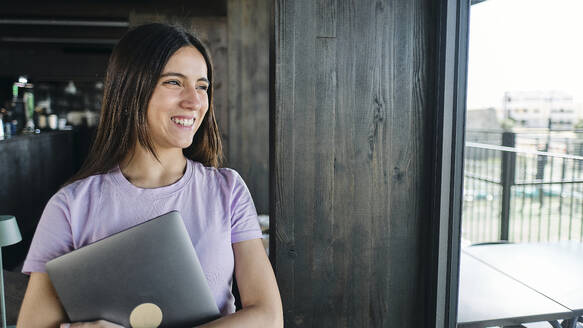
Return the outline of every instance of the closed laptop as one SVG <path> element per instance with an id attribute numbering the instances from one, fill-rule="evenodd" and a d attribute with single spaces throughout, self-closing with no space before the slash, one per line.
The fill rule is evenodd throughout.
<path id="1" fill-rule="evenodd" d="M 46 264 L 47 272 L 71 322 L 88 321 L 103 319 L 128 327 L 140 328 L 153 327 L 191 327 L 218 318 L 220 314 L 199 262 L 194 248 L 179 212 L 173 211 L 118 233 L 54 259 Z"/>

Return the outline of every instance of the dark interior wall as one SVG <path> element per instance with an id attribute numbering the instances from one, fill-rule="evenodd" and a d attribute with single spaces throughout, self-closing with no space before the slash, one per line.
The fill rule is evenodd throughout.
<path id="1" fill-rule="evenodd" d="M 272 213 L 275 232 L 275 268 L 283 301 L 286 327 L 424 327 L 425 262 L 429 198 L 427 190 L 429 183 L 428 174 L 435 164 L 431 163 L 431 123 L 433 119 L 436 70 L 433 55 L 438 25 L 432 2 L 427 0 L 359 1 L 310 0 L 290 1 L 277 0 L 275 5 L 274 78 L 272 113 Z"/>
<path id="2" fill-rule="evenodd" d="M 62 0 L 52 1 L 31 0 L 24 5 L 19 2 L 5 2 L 0 8 L 0 62 L 4 68 L 0 73 L 0 77 L 28 74 L 37 80 L 88 80 L 103 79 L 108 58 L 115 41 L 128 29 L 122 24 L 127 23 L 130 13 L 165 16 L 174 16 L 186 19 L 196 17 L 226 17 L 226 0 L 201 2 L 195 2 L 187 0 L 141 0 L 119 1 L 110 0 L 100 1 L 94 0 L 66 1 Z M 22 20 L 91 21 L 123 23 L 119 26 L 53 25 L 42 26 L 31 24 L 10 24 L 15 20 Z M 58 39 L 70 39 L 65 42 L 57 42 Z M 82 42 L 71 42 L 71 39 L 78 39 Z"/>
<path id="3" fill-rule="evenodd" d="M 0 13 L 5 17 L 31 17 L 74 18 L 117 19 L 126 19 L 129 11 L 135 10 L 140 13 L 145 13 L 165 15 L 179 15 L 183 17 L 210 16 L 226 16 L 226 0 L 206 1 L 196 1 L 194 4 L 192 0 L 128 0 L 124 1 L 112 0 L 79 0 L 72 2 L 68 0 L 55 0 L 51 1 L 37 0 L 30 0 L 24 4 L 16 1 L 3 3 L 0 9 Z"/>
<path id="4" fill-rule="evenodd" d="M 75 171 L 77 167 L 75 161 L 77 146 L 75 142 L 75 133 L 71 131 L 54 132 L 37 135 L 24 136 L 7 140 L 0 140 L 0 213 L 4 215 L 15 215 L 24 241 L 2 249 L 4 268 L 10 269 L 22 263 L 27 252 L 39 219 L 48 200 Z"/>
<path id="5" fill-rule="evenodd" d="M 105 74 L 105 70 L 110 53 L 118 39 L 127 31 L 129 23 L 135 23 L 135 16 L 142 24 L 149 21 L 159 21 L 171 16 L 173 22 L 186 22 L 188 27 L 192 27 L 191 20 L 214 18 L 225 20 L 226 12 L 226 1 L 196 2 L 180 0 L 112 1 L 99 1 L 83 0 L 73 2 L 67 1 L 31 1 L 25 6 L 15 2 L 9 2 L 0 6 L 0 63 L 4 68 L 0 73 L 0 79 L 14 79 L 20 74 L 27 74 L 35 81 L 103 80 Z"/>
<path id="6" fill-rule="evenodd" d="M 269 214 L 269 188 L 268 184 L 269 174 L 269 43 L 270 23 L 272 12 L 271 0 L 229 0 L 227 4 L 228 14 L 228 73 L 229 77 L 228 110 L 229 115 L 227 165 L 237 170 L 246 182 L 253 197 L 258 213 Z"/>

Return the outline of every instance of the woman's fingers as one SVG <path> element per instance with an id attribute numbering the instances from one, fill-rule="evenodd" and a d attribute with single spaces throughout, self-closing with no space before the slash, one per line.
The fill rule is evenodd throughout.
<path id="1" fill-rule="evenodd" d="M 88 322 L 66 323 L 61 324 L 59 328 L 123 328 L 123 326 L 119 325 L 103 320 L 98 320 L 100 321 Z"/>

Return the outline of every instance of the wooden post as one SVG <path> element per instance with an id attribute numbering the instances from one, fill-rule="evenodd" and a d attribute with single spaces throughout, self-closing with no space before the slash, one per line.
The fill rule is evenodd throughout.
<path id="1" fill-rule="evenodd" d="M 417 0 L 381 1 L 277 0 L 275 4 L 273 61 L 272 130 L 271 214 L 275 223 L 272 227 L 275 250 L 274 261 L 283 302 L 286 327 L 422 327 L 427 308 L 425 285 L 428 273 L 423 270 L 431 260 L 426 249 L 431 213 L 430 191 L 436 165 L 433 160 L 436 75 L 436 47 L 439 21 L 434 13 L 438 9 L 431 1 Z"/>

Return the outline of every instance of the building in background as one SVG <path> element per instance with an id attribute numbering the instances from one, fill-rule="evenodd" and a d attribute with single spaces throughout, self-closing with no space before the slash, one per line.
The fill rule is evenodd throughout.
<path id="1" fill-rule="evenodd" d="M 571 130 L 577 122 L 577 117 L 572 96 L 566 93 L 558 91 L 548 91 L 544 92 L 538 91 L 515 91 L 511 92 L 505 92 L 503 102 L 503 110 L 505 118 L 509 118 L 515 121 L 517 127 L 532 128 L 549 128 L 553 130 Z"/>
<path id="2" fill-rule="evenodd" d="M 471 130 L 483 130 L 500 131 L 502 128 L 500 119 L 497 115 L 496 109 L 492 107 L 487 108 L 468 109 L 466 115 L 466 129 Z"/>

